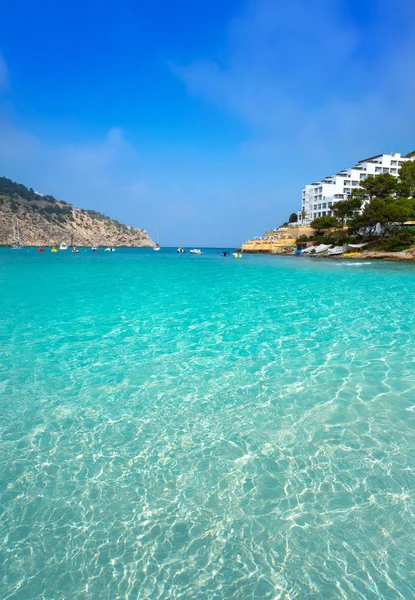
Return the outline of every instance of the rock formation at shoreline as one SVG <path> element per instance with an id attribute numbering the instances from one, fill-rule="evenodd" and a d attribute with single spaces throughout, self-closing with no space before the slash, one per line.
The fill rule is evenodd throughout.
<path id="1" fill-rule="evenodd" d="M 58 201 L 52 196 L 39 194 L 21 184 L 17 184 L 4 177 L 0 177 L 0 246 L 10 245 L 13 240 L 13 227 L 17 224 L 22 230 L 26 245 L 50 245 L 63 243 L 84 246 L 153 247 L 154 243 L 144 229 L 134 228 L 120 223 L 96 211 L 77 208 L 63 201 Z"/>

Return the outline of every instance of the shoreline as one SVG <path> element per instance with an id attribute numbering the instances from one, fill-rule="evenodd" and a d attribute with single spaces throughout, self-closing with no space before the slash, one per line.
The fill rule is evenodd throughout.
<path id="1" fill-rule="evenodd" d="M 415 263 L 415 248 L 409 248 L 411 249 L 396 252 L 374 251 L 364 251 L 357 255 L 353 256 L 349 256 L 339 255 L 329 256 L 325 253 L 310 255 L 304 257 L 313 259 L 345 260 L 383 260 L 393 262 L 402 262 Z M 257 254 L 275 256 L 294 256 L 291 249 L 289 251 L 281 249 L 281 251 L 271 251 L 273 252 L 261 251 L 256 252 L 248 251 L 244 251 L 243 254 Z"/>

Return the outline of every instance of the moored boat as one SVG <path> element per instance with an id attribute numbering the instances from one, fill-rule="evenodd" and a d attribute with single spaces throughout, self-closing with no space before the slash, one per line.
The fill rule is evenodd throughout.
<path id="1" fill-rule="evenodd" d="M 345 253 L 347 249 L 347 247 L 341 246 L 337 246 L 333 248 L 332 248 L 327 251 L 327 256 L 341 255 Z"/>
<path id="2" fill-rule="evenodd" d="M 159 238 L 158 228 L 157 227 L 157 232 L 156 236 L 157 234 L 156 242 L 155 246 L 153 248 L 154 251 L 160 251 Z"/>
<path id="3" fill-rule="evenodd" d="M 185 252 L 184 248 L 180 247 L 179 247 L 176 252 L 179 253 L 185 253 Z"/>
<path id="4" fill-rule="evenodd" d="M 312 248 L 310 253 L 313 254 L 319 254 L 327 251 L 332 247 L 331 245 L 321 244 Z"/>
<path id="5" fill-rule="evenodd" d="M 68 249 L 68 245 L 67 247 L 66 243 L 62 242 L 59 248 L 59 250 L 63 251 Z"/>
<path id="6" fill-rule="evenodd" d="M 11 246 L 12 249 L 21 249 L 25 246 L 25 242 L 23 234 L 20 226 L 19 226 L 17 220 L 13 225 L 13 240 Z"/>
<path id="7" fill-rule="evenodd" d="M 75 247 L 73 247 L 71 253 L 79 253 L 78 249 Z"/>
<path id="8" fill-rule="evenodd" d="M 192 254 L 201 255 L 204 253 L 199 249 L 193 249 L 189 251 Z"/>
<path id="9" fill-rule="evenodd" d="M 51 252 L 53 253 L 57 253 L 60 251 L 54 246 L 52 246 Z"/>

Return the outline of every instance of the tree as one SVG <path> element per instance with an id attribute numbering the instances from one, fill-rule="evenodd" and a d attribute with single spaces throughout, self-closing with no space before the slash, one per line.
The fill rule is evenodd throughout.
<path id="1" fill-rule="evenodd" d="M 297 213 L 292 213 L 289 218 L 289 223 L 296 223 L 298 221 L 298 217 Z"/>
<path id="2" fill-rule="evenodd" d="M 395 199 L 391 196 L 384 198 L 372 198 L 365 206 L 362 215 L 356 215 L 349 223 L 349 230 L 356 231 L 360 229 L 365 228 L 370 235 L 374 234 L 380 225 L 384 231 L 391 225 L 398 223 L 402 224 L 409 219 L 415 213 L 413 200 L 404 198 Z"/>
<path id="3" fill-rule="evenodd" d="M 371 200 L 373 198 L 385 198 L 393 195 L 397 193 L 399 186 L 399 182 L 397 178 L 388 173 L 384 173 L 377 175 L 370 175 L 360 183 L 360 188 L 354 189 L 352 198 L 359 198 L 363 201 Z"/>
<path id="4" fill-rule="evenodd" d="M 311 227 L 316 230 L 320 231 L 326 229 L 339 228 L 339 222 L 335 217 L 327 215 L 327 216 L 318 217 L 311 222 Z"/>
<path id="5" fill-rule="evenodd" d="M 398 190 L 400 197 L 415 197 L 415 160 L 405 161 L 399 171 L 400 186 Z"/>
<path id="6" fill-rule="evenodd" d="M 332 210 L 334 214 L 344 225 L 347 218 L 352 218 L 356 212 L 360 210 L 362 206 L 362 199 L 357 196 L 353 196 L 346 200 L 340 201 L 335 203 Z"/>

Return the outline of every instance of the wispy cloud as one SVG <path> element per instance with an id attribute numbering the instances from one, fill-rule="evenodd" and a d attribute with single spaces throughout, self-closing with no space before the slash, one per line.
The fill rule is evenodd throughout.
<path id="1" fill-rule="evenodd" d="M 254 0 L 248 4 L 246 11 L 229 25 L 228 50 L 223 62 L 200 60 L 184 66 L 174 66 L 174 72 L 184 81 L 190 94 L 200 95 L 245 123 L 252 131 L 246 149 L 252 148 L 313 161 L 328 161 L 330 156 L 343 157 L 363 154 L 372 150 L 390 150 L 405 139 L 411 117 L 415 91 L 410 74 L 415 66 L 413 26 L 415 7 L 407 1 L 392 11 L 389 1 L 380 0 L 368 18 L 370 22 L 365 27 L 348 12 L 349 2 L 338 0 L 318 0 L 311 2 L 292 0 L 288 3 L 277 3 L 272 0 Z"/>
<path id="2" fill-rule="evenodd" d="M 0 54 L 0 92 L 4 91 L 9 89 L 10 80 L 9 79 L 9 73 L 6 61 L 5 60 L 1 53 Z"/>

